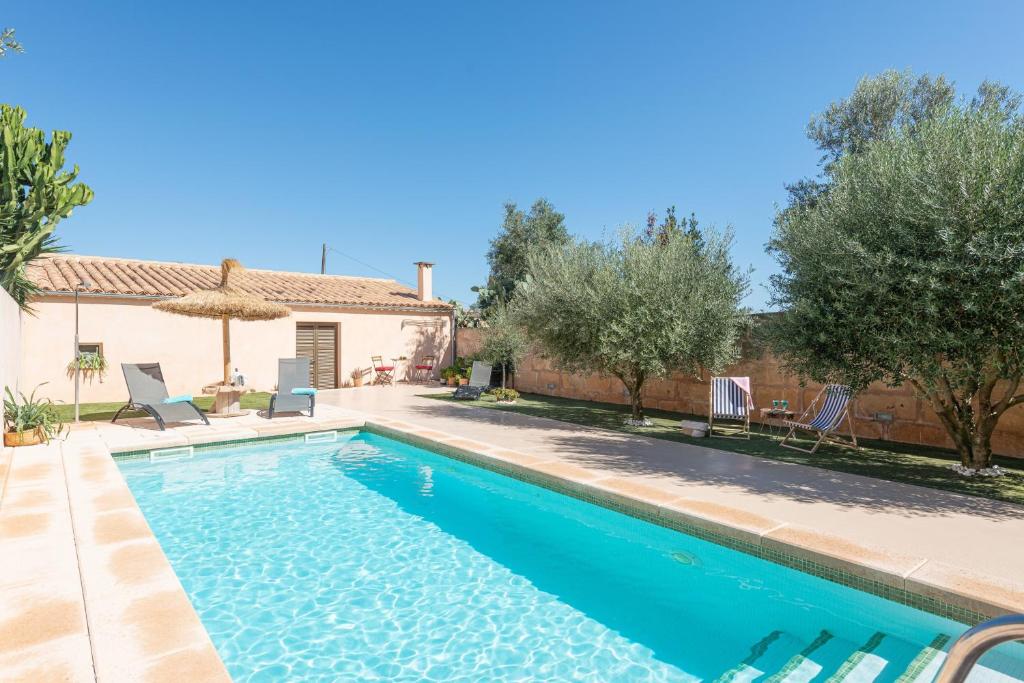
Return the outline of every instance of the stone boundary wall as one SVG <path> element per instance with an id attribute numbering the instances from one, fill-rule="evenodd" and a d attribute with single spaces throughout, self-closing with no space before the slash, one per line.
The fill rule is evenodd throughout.
<path id="1" fill-rule="evenodd" d="M 857 395 L 853 404 L 855 430 L 858 437 L 948 448 L 952 448 L 952 443 L 934 413 L 926 403 L 915 396 L 909 385 L 892 388 L 876 383 Z M 514 388 L 523 392 L 604 402 L 626 404 L 628 400 L 622 383 L 614 377 L 576 375 L 559 371 L 543 358 L 530 356 L 521 365 L 514 379 Z M 813 383 L 801 388 L 798 378 L 781 372 L 777 359 L 767 353 L 761 358 L 742 361 L 722 373 L 728 376 L 750 376 L 755 408 L 770 407 L 773 399 L 788 400 L 791 409 L 799 414 L 813 399 L 821 387 Z M 691 377 L 677 375 L 667 379 L 650 381 L 645 384 L 644 403 L 646 407 L 706 416 L 708 407 L 708 383 Z M 1016 457 L 1024 457 L 1024 407 L 1014 407 L 1004 414 L 993 436 L 993 448 L 996 453 Z M 468 357 L 478 351 L 485 329 L 458 329 L 457 353 Z M 759 418 L 756 410 L 753 419 Z"/>

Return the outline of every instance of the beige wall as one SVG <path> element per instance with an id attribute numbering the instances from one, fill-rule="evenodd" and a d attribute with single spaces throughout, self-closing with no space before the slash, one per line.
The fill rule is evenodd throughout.
<path id="1" fill-rule="evenodd" d="M 910 386 L 891 388 L 877 382 L 858 394 L 853 405 L 855 432 L 861 437 L 952 448 L 952 444 L 931 408 L 916 397 Z M 528 357 L 515 376 L 515 389 L 526 392 L 613 403 L 628 403 L 622 382 L 613 377 L 575 375 L 558 371 L 548 362 L 538 357 Z M 802 411 L 813 399 L 821 387 L 814 383 L 802 388 L 797 377 L 783 373 L 774 357 L 766 353 L 763 358 L 746 360 L 724 371 L 723 376 L 750 376 L 754 401 L 757 408 L 770 407 L 773 399 L 788 400 L 792 410 Z M 645 384 L 644 403 L 646 407 L 704 416 L 708 409 L 708 385 L 691 377 L 677 374 L 670 379 L 649 381 Z M 1024 407 L 1015 407 L 1003 415 L 993 436 L 993 449 L 1000 454 L 1024 458 Z M 459 355 L 470 356 L 479 349 L 482 335 L 487 330 L 459 329 L 457 347 Z M 883 422 L 876 418 L 878 413 L 892 414 L 893 422 Z"/>
<path id="2" fill-rule="evenodd" d="M 170 394 L 185 393 L 198 395 L 203 386 L 222 379 L 221 323 L 217 320 L 189 318 L 156 311 L 148 299 L 82 297 L 80 301 L 80 342 L 102 344 L 109 368 L 103 377 L 82 381 L 81 402 L 121 401 L 128 396 L 119 363 L 160 361 Z M 277 358 L 295 356 L 295 328 L 298 321 L 339 323 L 339 385 L 351 384 L 351 371 L 370 367 L 370 355 L 419 357 L 431 353 L 450 363 L 450 317 L 447 313 L 389 312 L 311 306 L 294 308 L 291 317 L 269 322 L 231 322 L 232 364 L 247 376 L 249 386 L 259 390 L 274 390 L 277 379 Z M 34 303 L 37 316 L 24 318 L 20 378 L 22 389 L 48 382 L 39 393 L 64 402 L 73 402 L 73 381 L 64 370 L 73 355 L 74 309 L 72 297 L 47 297 Z"/>
<path id="3" fill-rule="evenodd" d="M 0 289 L 0 394 L 4 393 L 4 387 L 10 387 L 13 392 L 25 389 L 18 384 L 21 351 L 21 328 L 22 314 L 17 304 L 4 289 Z"/>

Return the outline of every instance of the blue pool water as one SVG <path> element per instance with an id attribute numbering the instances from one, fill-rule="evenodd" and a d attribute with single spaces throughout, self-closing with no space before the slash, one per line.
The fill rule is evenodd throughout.
<path id="1" fill-rule="evenodd" d="M 929 681 L 943 655 L 934 653 L 967 627 L 380 436 L 361 433 L 327 445 L 288 441 L 201 452 L 192 459 L 151 463 L 143 460 L 121 462 L 122 472 L 234 679 L 241 681 L 370 680 L 492 681 L 511 680 L 807 682 Z M 987 658 L 974 679 L 1010 680 L 996 670 L 1020 677 L 1018 654 L 1005 646 Z"/>

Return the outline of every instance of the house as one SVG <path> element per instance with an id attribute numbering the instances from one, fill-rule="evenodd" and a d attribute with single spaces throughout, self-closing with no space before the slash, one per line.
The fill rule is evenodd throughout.
<path id="1" fill-rule="evenodd" d="M 56 401 L 73 402 L 73 379 L 67 368 L 74 355 L 75 287 L 79 288 L 79 349 L 103 355 L 108 365 L 106 373 L 82 377 L 81 402 L 121 401 L 128 397 L 119 363 L 160 361 L 171 394 L 200 394 L 202 387 L 222 379 L 221 324 L 217 320 L 177 316 L 152 309 L 153 303 L 219 284 L 219 266 L 60 254 L 41 257 L 28 266 L 28 277 L 40 290 L 31 300 L 32 313 L 21 316 L 18 388 L 26 392 L 45 382 L 38 393 Z M 236 282 L 242 290 L 290 307 L 290 317 L 264 322 L 230 321 L 232 364 L 246 377 L 246 385 L 265 392 L 275 389 L 278 358 L 304 356 L 311 358 L 311 383 L 322 390 L 351 385 L 353 372 L 361 372 L 368 382 L 372 377 L 371 355 L 382 355 L 388 363 L 403 356 L 416 361 L 427 354 L 437 357 L 437 367 L 451 362 L 453 307 L 432 297 L 432 264 L 421 262 L 418 267 L 416 289 L 385 279 L 247 269 Z M 398 362 L 400 376 L 416 363 Z"/>

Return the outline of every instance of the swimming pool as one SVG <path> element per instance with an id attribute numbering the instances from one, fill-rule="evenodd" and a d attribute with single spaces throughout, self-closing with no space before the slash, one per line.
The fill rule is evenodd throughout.
<path id="1" fill-rule="evenodd" d="M 121 470 L 232 676 L 237 680 L 535 680 L 803 682 L 929 681 L 941 660 L 941 649 L 966 626 L 374 434 L 360 432 L 333 443 L 274 442 L 197 452 L 194 458 L 172 461 L 122 460 Z M 974 680 L 1010 680 L 996 670 L 1022 678 L 1017 645 L 989 654 Z"/>

